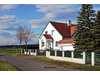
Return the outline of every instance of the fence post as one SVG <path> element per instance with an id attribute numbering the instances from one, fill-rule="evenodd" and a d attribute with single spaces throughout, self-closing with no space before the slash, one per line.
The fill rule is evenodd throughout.
<path id="1" fill-rule="evenodd" d="M 71 58 L 74 58 L 74 53 L 75 52 L 71 51 Z"/>
<path id="2" fill-rule="evenodd" d="M 37 55 L 37 49 L 35 49 L 36 57 Z"/>
<path id="3" fill-rule="evenodd" d="M 62 57 L 64 57 L 64 51 L 62 51 Z"/>
<path id="4" fill-rule="evenodd" d="M 93 52 L 91 52 L 91 65 L 95 65 L 95 53 Z"/>
<path id="5" fill-rule="evenodd" d="M 57 55 L 57 51 L 55 51 L 55 58 Z"/>
<path id="6" fill-rule="evenodd" d="M 26 54 L 26 50 L 24 48 L 24 54 Z"/>
<path id="7" fill-rule="evenodd" d="M 50 51 L 46 51 L 46 57 L 49 57 L 50 55 Z"/>
<path id="8" fill-rule="evenodd" d="M 83 52 L 83 59 L 85 65 L 86 63 L 86 54 L 87 53 Z"/>
<path id="9" fill-rule="evenodd" d="M 16 55 L 17 53 L 17 48 L 16 50 Z"/>
<path id="10" fill-rule="evenodd" d="M 29 49 L 29 55 L 31 55 L 31 49 Z"/>
<path id="11" fill-rule="evenodd" d="M 22 53 L 22 48 L 21 50 L 21 55 Z"/>
<path id="12" fill-rule="evenodd" d="M 28 55 L 30 55 L 30 49 L 28 49 Z"/>

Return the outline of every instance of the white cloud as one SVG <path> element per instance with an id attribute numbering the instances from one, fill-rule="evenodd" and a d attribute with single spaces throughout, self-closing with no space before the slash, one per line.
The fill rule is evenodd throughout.
<path id="1" fill-rule="evenodd" d="M 16 17 L 15 15 L 10 15 L 12 16 L 8 15 L 3 15 L 5 16 L 0 16 L 0 19 L 12 19 Z"/>
<path id="2" fill-rule="evenodd" d="M 30 26 L 33 28 L 40 28 L 40 26 L 34 25 Z"/>
<path id="3" fill-rule="evenodd" d="M 5 10 L 9 10 L 17 7 L 19 5 L 15 4 L 0 4 L 0 9 L 1 11 Z"/>
<path id="4" fill-rule="evenodd" d="M 66 21 L 70 19 L 71 20 L 76 19 L 77 13 L 79 11 L 79 7 L 77 5 L 67 4 L 46 4 L 42 5 L 44 4 L 38 4 L 40 5 L 36 5 L 37 10 L 36 11 L 40 12 L 45 13 L 45 16 L 43 18 L 39 19 L 33 19 L 28 21 L 28 23 L 30 23 L 31 24 L 33 28 L 37 27 L 41 27 L 42 25 L 46 25 L 48 22 L 54 20 L 55 21 L 56 20 L 60 21 L 59 20 L 61 21 L 61 19 L 66 19 Z M 32 25 L 35 25 L 35 27 L 34 26 Z"/>
<path id="5" fill-rule="evenodd" d="M 44 25 L 40 25 L 42 26 L 38 25 L 31 25 L 32 28 L 44 28 L 46 26 Z"/>
<path id="6" fill-rule="evenodd" d="M 0 29 L 0 44 L 9 44 L 7 43 L 11 44 L 15 43 L 19 40 L 16 40 L 15 34 L 10 34 L 12 33 L 5 31 L 1 31 Z M 15 40 L 15 41 L 14 42 L 14 40 Z"/>
<path id="7" fill-rule="evenodd" d="M 6 28 L 12 29 L 18 25 L 20 25 L 20 24 L 22 20 L 16 19 L 16 16 L 14 15 L 2 15 L 4 16 L 0 16 L 0 29 L 8 29 Z"/>
<path id="8" fill-rule="evenodd" d="M 98 8 L 94 7 L 94 10 L 99 11 L 100 11 L 100 8 Z"/>
<path id="9" fill-rule="evenodd" d="M 71 8 L 75 5 L 69 4 L 38 4 L 35 6 L 39 9 L 36 10 L 39 12 L 47 13 L 53 11 L 57 11 L 61 9 Z"/>

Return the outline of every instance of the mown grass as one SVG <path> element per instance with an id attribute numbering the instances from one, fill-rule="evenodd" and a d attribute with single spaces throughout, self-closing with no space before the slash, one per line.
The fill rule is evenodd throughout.
<path id="1" fill-rule="evenodd" d="M 44 57 L 38 57 L 31 59 L 37 61 L 41 62 L 48 63 L 60 66 L 67 68 L 72 68 L 77 69 L 83 71 L 100 71 L 100 66 L 94 66 L 81 64 L 69 62 L 64 61 L 60 61 L 51 59 Z"/>
<path id="2" fill-rule="evenodd" d="M 15 67 L 8 63 L 0 60 L 0 71 L 17 71 L 19 70 L 15 68 Z"/>

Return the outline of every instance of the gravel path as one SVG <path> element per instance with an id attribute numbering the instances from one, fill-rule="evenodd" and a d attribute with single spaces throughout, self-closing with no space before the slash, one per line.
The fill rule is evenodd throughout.
<path id="1" fill-rule="evenodd" d="M 30 58 L 33 58 L 35 56 L 31 56 L 19 57 L 12 56 L 0 53 L 0 59 L 8 62 L 17 68 L 21 71 L 80 71 L 76 69 L 74 69 L 64 68 L 59 66 L 48 64 L 35 61 L 31 60 L 27 60 Z"/>

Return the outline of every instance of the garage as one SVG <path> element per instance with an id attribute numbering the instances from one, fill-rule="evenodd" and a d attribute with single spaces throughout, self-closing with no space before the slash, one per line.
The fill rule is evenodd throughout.
<path id="1" fill-rule="evenodd" d="M 71 39 L 72 40 L 61 40 L 58 42 L 60 50 L 67 51 L 73 51 L 74 50 L 73 45 L 75 42 L 75 41 Z"/>

